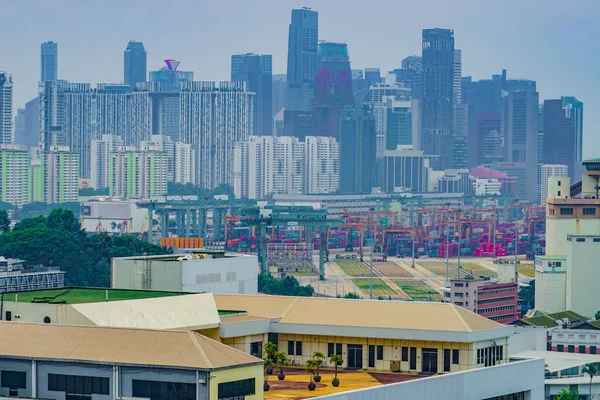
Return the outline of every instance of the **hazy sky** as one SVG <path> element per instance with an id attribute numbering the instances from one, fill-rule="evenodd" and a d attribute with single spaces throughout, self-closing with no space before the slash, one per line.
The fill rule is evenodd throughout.
<path id="1" fill-rule="evenodd" d="M 383 73 L 399 66 L 404 57 L 420 53 L 421 29 L 435 27 L 454 29 L 456 48 L 462 49 L 463 74 L 484 79 L 506 67 L 509 78 L 530 78 L 536 80 L 541 100 L 571 94 L 584 102 L 584 158 L 600 157 L 600 116 L 597 111 L 600 107 L 600 46 L 600 0 L 361 0 L 310 0 L 300 1 L 278 0 L 106 0 L 97 1 L 65 0 L 0 0 L 0 69 L 12 73 L 15 86 L 15 106 L 20 107 L 36 95 L 40 64 L 40 42 L 51 40 L 59 43 L 58 78 L 76 82 L 119 82 L 123 80 L 123 52 L 129 39 L 143 41 L 148 54 L 148 70 L 161 68 L 166 57 L 181 60 L 180 69 L 194 71 L 196 80 L 229 80 L 231 54 L 248 52 L 272 54 L 274 73 L 286 73 L 287 33 L 291 9 L 308 5 L 319 12 L 319 39 L 348 42 L 352 68 L 379 67 Z"/>

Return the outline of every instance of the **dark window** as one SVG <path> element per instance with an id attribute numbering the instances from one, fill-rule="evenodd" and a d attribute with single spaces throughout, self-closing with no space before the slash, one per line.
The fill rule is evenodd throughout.
<path id="1" fill-rule="evenodd" d="M 585 352 L 585 347 L 584 345 L 580 345 L 579 348 L 579 353 L 585 354 L 586 350 Z"/>
<path id="2" fill-rule="evenodd" d="M 302 356 L 301 355 L 303 354 L 302 347 L 302 343 L 301 341 L 297 341 L 296 344 L 296 355 Z"/>
<path id="3" fill-rule="evenodd" d="M 342 345 L 341 343 L 337 343 L 336 346 L 336 354 L 341 355 L 342 355 Z"/>
<path id="4" fill-rule="evenodd" d="M 557 182 L 559 187 L 560 185 L 561 187 L 561 182 L 559 179 Z"/>
<path id="5" fill-rule="evenodd" d="M 268 336 L 268 342 L 273 342 L 271 343 L 275 344 L 276 348 L 278 347 L 278 333 L 269 333 Z"/>
<path id="6" fill-rule="evenodd" d="M 453 349 L 452 352 L 452 364 L 459 364 L 459 350 L 457 349 Z"/>
<path id="7" fill-rule="evenodd" d="M 595 215 L 596 213 L 596 209 L 594 208 L 588 208 L 584 207 L 583 210 L 583 215 Z"/>
<path id="8" fill-rule="evenodd" d="M 408 361 L 408 347 L 402 347 L 401 352 L 401 361 L 405 362 Z"/>
<path id="9" fill-rule="evenodd" d="M 559 190 L 557 194 L 559 195 L 557 196 L 561 196 L 561 191 Z"/>
<path id="10" fill-rule="evenodd" d="M 449 349 L 444 349 L 444 371 L 448 372 L 449 371 L 450 371 L 451 362 L 450 358 L 451 350 Z"/>
<path id="11" fill-rule="evenodd" d="M 288 355 L 294 355 L 294 342 L 292 341 L 288 341 Z"/>
<path id="12" fill-rule="evenodd" d="M 595 346 L 590 346 L 590 354 L 596 354 L 597 352 L 597 347 Z"/>
<path id="13" fill-rule="evenodd" d="M 10 311 L 6 311 L 5 316 L 5 320 L 7 321 L 11 321 L 12 319 L 12 312 Z"/>
<path id="14" fill-rule="evenodd" d="M 593 242 L 597 243 L 600 242 L 600 238 L 593 238 Z"/>
<path id="15" fill-rule="evenodd" d="M 568 352 L 570 353 L 574 353 L 575 351 L 574 345 L 568 345 Z"/>
<path id="16" fill-rule="evenodd" d="M 173 382 L 163 382 L 139 380 L 132 380 L 132 396 L 146 398 L 153 400 L 196 400 L 196 385 L 194 384 Z M 221 397 L 221 385 L 235 384 L 242 381 L 235 382 L 221 383 L 218 388 L 219 392 L 219 398 L 235 397 L 231 396 Z M 254 388 L 252 394 L 254 394 Z"/>
<path id="17" fill-rule="evenodd" d="M 547 351 L 551 351 L 552 350 L 552 346 L 551 342 L 547 342 Z"/>
<path id="18" fill-rule="evenodd" d="M 481 349 L 477 349 L 477 364 L 481 364 Z"/>
<path id="19" fill-rule="evenodd" d="M 54 391 L 65 392 L 67 396 L 71 395 L 80 396 L 89 396 L 93 394 L 105 395 L 109 395 L 109 378 L 78 376 L 52 374 L 48 374 L 48 391 Z"/>
<path id="20" fill-rule="evenodd" d="M 331 355 L 335 354 L 335 344 L 333 343 L 328 343 L 328 357 L 333 356 Z"/>
<path id="21" fill-rule="evenodd" d="M 557 345 L 557 351 L 560 352 L 564 352 L 564 345 Z"/>
<path id="22" fill-rule="evenodd" d="M 410 356 L 409 365 L 409 369 L 414 370 L 416 369 L 416 354 L 417 352 L 415 347 L 411 347 L 410 350 Z"/>
<path id="23" fill-rule="evenodd" d="M 374 368 L 375 366 L 375 346 L 373 345 L 369 345 L 368 348 L 368 364 L 369 368 Z"/>
<path id="24" fill-rule="evenodd" d="M 1 387 L 12 389 L 26 389 L 26 373 L 17 371 L 1 371 Z"/>
<path id="25" fill-rule="evenodd" d="M 585 242 L 585 238 L 577 238 L 576 241 L 579 242 Z"/>
<path id="26" fill-rule="evenodd" d="M 378 347 L 377 345 L 377 360 L 383 360 L 383 346 L 379 345 Z"/>
<path id="27" fill-rule="evenodd" d="M 260 342 L 251 342 L 250 345 L 250 354 L 258 358 L 262 358 L 262 341 L 258 341 Z"/>
<path id="28" fill-rule="evenodd" d="M 219 383 L 218 388 L 218 399 L 243 398 L 243 396 L 250 396 L 255 395 L 255 378 L 250 378 L 252 379 L 247 379 L 233 382 Z"/>
<path id="29" fill-rule="evenodd" d="M 561 207 L 560 210 L 560 214 L 563 215 L 573 215 L 573 208 L 571 207 Z"/>

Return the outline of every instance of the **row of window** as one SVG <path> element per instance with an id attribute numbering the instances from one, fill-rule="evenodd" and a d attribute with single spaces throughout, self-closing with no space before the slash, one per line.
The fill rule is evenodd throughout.
<path id="1" fill-rule="evenodd" d="M 383 360 L 383 346 L 381 345 L 369 345 L 368 352 L 368 358 L 369 368 L 375 368 L 375 357 L 376 355 L 377 360 Z M 376 350 L 376 354 L 375 355 L 375 350 Z"/>
<path id="2" fill-rule="evenodd" d="M 579 340 L 585 340 L 587 336 L 586 334 L 579 334 Z M 597 335 L 593 334 L 594 335 L 590 335 L 590 340 L 595 341 L 597 340 Z M 563 334 L 557 334 L 557 338 L 560 339 L 564 338 L 565 335 Z M 574 334 L 568 334 L 567 337 L 569 339 L 574 339 Z"/>
<path id="3" fill-rule="evenodd" d="M 288 341 L 288 355 L 297 355 L 301 356 L 303 354 L 302 351 L 302 341 L 295 341 L 297 342 L 292 341 Z"/>
<path id="4" fill-rule="evenodd" d="M 132 397 L 145 398 L 153 400 L 196 400 L 196 385 L 194 384 L 174 382 L 161 382 L 141 380 L 132 380 Z M 221 384 L 219 384 L 219 394 L 221 390 Z"/>
<path id="5" fill-rule="evenodd" d="M 21 389 L 26 389 L 26 373 L 24 372 L 3 370 L 0 374 L 1 387 L 8 388 L 12 390 Z"/>
<path id="6" fill-rule="evenodd" d="M 89 395 L 94 394 L 105 395 L 109 395 L 109 378 L 105 378 L 85 376 L 64 375 L 54 374 L 48 374 L 48 391 L 54 391 L 65 392 L 66 394 Z"/>
<path id="7" fill-rule="evenodd" d="M 501 321 L 507 319 L 511 319 L 515 318 L 515 314 L 511 313 L 512 314 L 506 314 L 497 316 L 493 316 L 487 317 L 489 319 L 493 321 Z"/>
<path id="8" fill-rule="evenodd" d="M 586 238 L 576 238 L 576 242 L 586 242 Z M 593 238 L 593 242 L 596 243 L 600 243 L 600 238 Z M 572 242 L 572 237 L 567 237 L 567 241 Z"/>
<path id="9" fill-rule="evenodd" d="M 578 348 L 578 352 L 582 354 L 586 354 L 586 346 L 584 345 L 579 345 Z M 567 352 L 571 353 L 575 353 L 575 346 L 573 345 L 569 345 L 568 344 L 566 353 Z M 592 354 L 596 354 L 597 352 L 597 346 L 590 346 L 590 353 Z M 557 351 L 560 352 L 565 352 L 565 346 L 563 345 L 557 345 Z"/>
<path id="10" fill-rule="evenodd" d="M 477 352 L 477 364 L 483 364 L 487 367 L 488 366 L 492 366 L 503 359 L 503 346 L 494 345 L 486 348 L 478 349 Z"/>
<path id="11" fill-rule="evenodd" d="M 514 288 L 505 288 L 505 289 L 485 290 L 480 290 L 478 293 L 478 295 L 487 295 L 505 293 L 514 292 L 517 290 Z"/>
<path id="12" fill-rule="evenodd" d="M 245 396 L 250 396 L 255 395 L 255 378 L 248 379 L 237 381 L 221 383 L 218 386 L 218 400 L 231 400 L 236 399 L 243 400 Z"/>
<path id="13" fill-rule="evenodd" d="M 504 311 L 509 310 L 513 310 L 515 309 L 515 305 L 507 305 L 509 306 L 504 306 L 488 308 L 484 309 L 478 309 L 477 312 L 479 314 L 487 313 L 492 312 Z"/>
<path id="14" fill-rule="evenodd" d="M 514 301 L 516 297 L 512 296 L 510 297 L 505 297 L 489 299 L 480 300 L 478 301 L 478 305 L 493 303 L 509 301 Z"/>
<path id="15" fill-rule="evenodd" d="M 341 343 L 328 343 L 328 352 L 327 356 L 330 357 L 334 354 L 342 355 L 343 352 Z"/>
<path id="16" fill-rule="evenodd" d="M 451 364 L 459 364 L 459 350 L 457 349 L 445 349 L 443 350 L 444 354 L 444 371 L 448 373 L 451 369 Z"/>

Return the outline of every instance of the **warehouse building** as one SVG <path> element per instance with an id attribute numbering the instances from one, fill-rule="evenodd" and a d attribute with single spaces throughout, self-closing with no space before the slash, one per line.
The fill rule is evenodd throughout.
<path id="1" fill-rule="evenodd" d="M 103 400 L 135 397 L 157 400 L 190 400 L 234 398 L 263 399 L 263 361 L 194 332 L 34 324 L 18 324 L 0 321 L 0 363 L 1 379 L 0 396 L 66 400 Z"/>

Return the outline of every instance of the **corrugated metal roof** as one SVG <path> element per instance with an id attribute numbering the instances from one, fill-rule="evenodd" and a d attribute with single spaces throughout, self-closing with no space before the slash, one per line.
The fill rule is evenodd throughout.
<path id="1" fill-rule="evenodd" d="M 96 325 L 101 326 L 131 328 L 160 329 L 180 329 L 193 330 L 217 327 L 220 321 L 213 295 L 209 293 L 202 293 L 177 296 L 131 300 L 77 304 L 71 305 L 72 308 L 84 316 Z"/>
<path id="2" fill-rule="evenodd" d="M 233 308 L 243 310 L 252 315 L 279 319 L 278 324 L 299 324 L 354 327 L 441 331 L 468 332 L 502 328 L 503 325 L 473 313 L 463 308 L 447 303 L 357 300 L 275 296 L 253 295 L 234 295 L 214 294 L 218 308 Z"/>
<path id="3" fill-rule="evenodd" d="M 262 362 L 262 360 L 225 345 L 194 332 L 138 329 L 134 329 L 17 323 L 1 321 L 0 326 L 0 356 L 97 362 L 116 364 L 125 364 L 188 368 L 208 370 L 252 364 Z"/>

